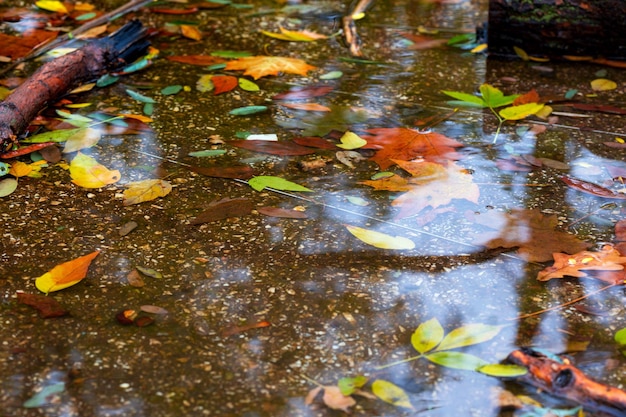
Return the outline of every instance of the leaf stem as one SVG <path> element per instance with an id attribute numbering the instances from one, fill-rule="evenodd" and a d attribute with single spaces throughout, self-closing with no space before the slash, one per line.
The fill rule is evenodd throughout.
<path id="1" fill-rule="evenodd" d="M 388 364 L 376 367 L 375 369 L 377 370 L 381 370 L 404 363 L 416 360 L 424 356 L 421 353 L 420 355 L 412 357 Z"/>

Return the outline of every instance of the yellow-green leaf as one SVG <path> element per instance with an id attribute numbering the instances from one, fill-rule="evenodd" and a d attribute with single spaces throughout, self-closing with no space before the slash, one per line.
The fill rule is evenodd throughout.
<path id="1" fill-rule="evenodd" d="M 512 106 L 502 109 L 499 113 L 501 117 L 507 120 L 520 120 L 536 113 L 543 109 L 544 104 L 536 103 L 528 103 L 516 106 Z"/>
<path id="2" fill-rule="evenodd" d="M 476 356 L 456 351 L 438 351 L 440 352 L 435 352 L 425 355 L 425 358 L 436 364 L 450 368 L 466 370 L 475 370 L 488 364 L 487 362 Z"/>
<path id="3" fill-rule="evenodd" d="M 479 323 L 477 324 L 469 324 L 455 329 L 448 333 L 436 349 L 438 351 L 446 350 L 473 345 L 490 340 L 498 334 L 503 326 L 489 325 Z"/>
<path id="4" fill-rule="evenodd" d="M 444 336 L 444 329 L 436 318 L 433 318 L 420 324 L 411 337 L 411 345 L 420 353 L 424 353 L 429 351 L 439 344 L 442 340 Z"/>
<path id="5" fill-rule="evenodd" d="M 153 200 L 157 198 L 165 196 L 171 192 L 172 188 L 171 183 L 165 180 L 157 179 L 148 179 L 129 183 L 125 186 L 129 187 L 123 192 L 124 198 L 123 205 L 126 206 Z"/>
<path id="6" fill-rule="evenodd" d="M 212 81 L 211 80 L 213 76 L 214 75 L 208 74 L 201 76 L 196 83 L 196 89 L 200 92 L 208 92 L 213 90 L 214 89 L 214 85 Z"/>
<path id="7" fill-rule="evenodd" d="M 529 56 L 528 55 L 523 49 L 516 46 L 513 46 L 513 48 L 515 52 L 522 60 L 527 61 L 529 60 Z"/>
<path id="8" fill-rule="evenodd" d="M 395 249 L 399 250 L 408 249 L 413 249 L 415 246 L 414 242 L 407 238 L 399 236 L 394 236 L 371 230 L 355 226 L 346 225 L 347 230 L 353 235 L 365 243 L 378 248 L 385 249 Z"/>
<path id="9" fill-rule="evenodd" d="M 98 188 L 115 183 L 120 180 L 121 176 L 120 172 L 117 170 L 110 170 L 97 162 L 94 158 L 78 152 L 78 153 L 71 162 L 69 170 L 73 183 L 84 188 Z"/>
<path id="10" fill-rule="evenodd" d="M 276 176 L 256 176 L 247 181 L 251 187 L 257 191 L 260 191 L 267 187 L 279 190 L 290 191 L 312 192 L 313 190 L 309 189 L 305 187 L 295 183 Z"/>
<path id="11" fill-rule="evenodd" d="M 528 371 L 526 367 L 521 366 L 512 364 L 487 364 L 476 369 L 477 371 L 487 375 L 498 377 L 513 377 L 525 375 Z"/>
<path id="12" fill-rule="evenodd" d="M 606 91 L 615 89 L 618 85 L 613 81 L 606 79 L 600 78 L 592 81 L 591 82 L 591 88 L 595 91 Z"/>
<path id="13" fill-rule="evenodd" d="M 347 131 L 340 139 L 341 143 L 336 146 L 344 149 L 349 150 L 360 148 L 367 144 L 367 141 L 363 139 L 353 132 Z"/>
<path id="14" fill-rule="evenodd" d="M 55 266 L 54 268 L 36 279 L 35 284 L 38 289 L 46 294 L 50 292 L 57 291 L 68 287 L 74 285 L 79 282 L 86 276 L 90 263 L 99 253 L 99 251 L 95 251 L 89 254 Z"/>
<path id="15" fill-rule="evenodd" d="M 36 6 L 40 8 L 45 10 L 59 13 L 68 14 L 68 10 L 62 2 L 57 0 L 41 0 L 35 2 Z"/>
<path id="16" fill-rule="evenodd" d="M 238 80 L 238 84 L 241 89 L 252 92 L 261 90 L 260 89 L 260 87 L 255 83 L 251 81 L 244 78 L 239 78 Z"/>
<path id="17" fill-rule="evenodd" d="M 391 382 L 384 380 L 378 379 L 372 382 L 372 393 L 385 402 L 396 406 L 413 409 L 413 407 L 406 392 L 401 388 Z"/>
<path id="18" fill-rule="evenodd" d="M 101 133 L 98 129 L 87 128 L 85 129 L 80 129 L 74 134 L 68 137 L 63 150 L 63 153 L 69 153 L 77 151 L 83 149 L 92 147 L 97 144 L 101 137 Z"/>

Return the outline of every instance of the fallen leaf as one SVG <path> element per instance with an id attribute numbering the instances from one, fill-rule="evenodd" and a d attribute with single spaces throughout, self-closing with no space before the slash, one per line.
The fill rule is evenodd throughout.
<path id="1" fill-rule="evenodd" d="M 52 31 L 34 29 L 27 32 L 20 36 L 13 36 L 0 33 L 0 56 L 4 56 L 16 59 L 26 56 L 36 47 L 51 41 L 57 36 L 58 32 Z"/>
<path id="2" fill-rule="evenodd" d="M 334 86 L 324 85 L 319 86 L 310 86 L 300 87 L 302 86 L 293 87 L 288 91 L 274 95 L 271 100 L 297 100 L 308 99 L 310 98 L 324 96 L 334 90 Z"/>
<path id="3" fill-rule="evenodd" d="M 315 136 L 305 136 L 301 137 L 296 137 L 292 139 L 293 142 L 300 145 L 310 147 L 321 149 L 337 150 L 337 146 L 333 143 L 325 139 Z"/>
<path id="4" fill-rule="evenodd" d="M 66 141 L 63 149 L 63 153 L 68 153 L 75 152 L 79 150 L 92 147 L 96 145 L 100 139 L 102 134 L 100 130 L 89 128 L 84 129 L 80 129 L 75 133 L 68 137 Z"/>
<path id="5" fill-rule="evenodd" d="M 513 106 L 516 106 L 529 103 L 537 103 L 541 100 L 540 99 L 539 95 L 535 89 L 532 89 L 532 90 L 525 94 L 519 96 L 512 102 Z"/>
<path id="6" fill-rule="evenodd" d="M 18 183 L 17 179 L 13 178 L 7 178 L 0 181 L 0 198 L 5 197 L 9 195 L 15 191 L 17 189 Z"/>
<path id="7" fill-rule="evenodd" d="M 566 276 L 577 277 L 584 277 L 588 276 L 585 270 L 593 270 L 616 271 L 623 270 L 626 263 L 626 257 L 623 257 L 612 245 L 605 245 L 600 252 L 583 251 L 572 255 L 561 253 L 553 253 L 554 264 L 539 272 L 537 279 L 540 281 L 547 281 L 554 278 L 562 278 Z"/>
<path id="8" fill-rule="evenodd" d="M 147 276 L 158 279 L 162 279 L 163 277 L 162 273 L 152 268 L 149 268 L 140 266 L 136 266 L 136 270 Z"/>
<path id="9" fill-rule="evenodd" d="M 184 25 L 180 25 L 181 32 L 184 37 L 194 40 L 198 41 L 202 40 L 202 34 L 196 25 L 186 25 L 182 24 Z"/>
<path id="10" fill-rule="evenodd" d="M 303 219 L 308 218 L 307 214 L 297 210 L 280 208 L 278 207 L 260 207 L 256 209 L 261 214 L 272 217 L 284 218 L 299 219 Z"/>
<path id="11" fill-rule="evenodd" d="M 372 230 L 350 225 L 345 225 L 348 231 L 354 236 L 365 243 L 372 246 L 383 249 L 388 249 L 401 250 L 412 249 L 415 247 L 415 243 L 409 239 L 401 236 L 394 236 Z"/>
<path id="12" fill-rule="evenodd" d="M 86 275 L 91 261 L 101 252 L 95 251 L 92 253 L 58 265 L 48 272 L 36 279 L 35 284 L 39 290 L 46 294 L 50 292 L 61 290 L 76 284 L 82 280 Z"/>
<path id="13" fill-rule="evenodd" d="M 330 112 L 332 110 L 328 107 L 317 103 L 280 103 L 281 106 L 297 110 L 312 111 Z"/>
<path id="14" fill-rule="evenodd" d="M 271 323 L 267 321 L 261 321 L 259 322 L 241 326 L 234 326 L 230 327 L 222 332 L 222 337 L 227 337 L 244 332 L 254 329 L 267 327 L 271 326 Z"/>
<path id="15" fill-rule="evenodd" d="M 316 69 L 316 67 L 310 65 L 300 59 L 284 57 L 266 56 L 255 56 L 251 57 L 244 57 L 228 62 L 226 66 L 226 70 L 245 70 L 244 75 L 251 75 L 255 80 L 268 75 L 278 75 L 281 73 L 291 73 L 306 76 L 309 71 Z"/>
<path id="16" fill-rule="evenodd" d="M 272 176 L 255 176 L 248 181 L 248 183 L 251 187 L 257 191 L 261 191 L 267 187 L 272 188 L 277 190 L 290 191 L 312 192 L 313 190 L 307 188 L 296 183 L 286 180 L 280 177 Z"/>
<path id="17" fill-rule="evenodd" d="M 340 389 L 336 386 L 324 386 L 323 402 L 330 408 L 336 410 L 341 410 L 345 412 L 350 412 L 349 407 L 354 406 L 357 402 L 350 396 L 346 396 L 342 394 Z"/>
<path id="18" fill-rule="evenodd" d="M 69 314 L 69 311 L 62 307 L 59 302 L 52 297 L 50 297 L 38 294 L 30 294 L 19 292 L 17 294 L 18 302 L 35 308 L 38 312 L 41 318 L 46 318 L 61 317 Z"/>
<path id="19" fill-rule="evenodd" d="M 377 397 L 386 402 L 395 406 L 413 409 L 413 407 L 406 392 L 396 385 L 388 381 L 378 379 L 372 382 L 372 391 Z"/>
<path id="20" fill-rule="evenodd" d="M 261 33 L 265 35 L 276 39 L 288 41 L 303 41 L 305 42 L 323 39 L 327 39 L 327 36 L 306 30 L 298 31 L 293 31 L 280 27 L 281 33 L 274 33 L 262 30 Z"/>
<path id="21" fill-rule="evenodd" d="M 377 128 L 365 130 L 369 135 L 361 135 L 368 143 L 363 149 L 377 149 L 375 156 L 370 158 L 377 163 L 382 170 L 394 165 L 393 159 L 408 161 L 418 158 L 422 158 L 428 161 L 441 163 L 447 160 L 459 160 L 462 156 L 454 150 L 464 145 L 439 133 L 429 132 L 423 132 L 407 128 Z"/>
<path id="22" fill-rule="evenodd" d="M 367 141 L 363 139 L 353 132 L 347 131 L 342 136 L 340 139 L 341 144 L 336 145 L 342 149 L 351 150 L 361 148 L 367 144 Z"/>
<path id="23" fill-rule="evenodd" d="M 118 182 L 122 176 L 118 170 L 110 170 L 100 164 L 92 157 L 79 153 L 72 159 L 69 170 L 73 183 L 84 188 L 98 188 Z"/>
<path id="24" fill-rule="evenodd" d="M 591 82 L 591 86 L 592 90 L 597 91 L 605 91 L 612 90 L 617 88 L 617 84 L 613 81 L 606 79 L 600 78 L 592 81 Z"/>
<path id="25" fill-rule="evenodd" d="M 254 208 L 254 204 L 250 199 L 244 198 L 237 198 L 233 199 L 229 198 L 225 198 L 220 200 L 209 203 L 208 208 L 197 216 L 197 217 L 190 221 L 190 224 L 195 225 L 222 220 L 227 218 L 236 217 L 241 217 L 250 214 Z"/>
<path id="26" fill-rule="evenodd" d="M 237 87 L 239 83 L 237 77 L 225 75 L 215 75 L 210 79 L 214 86 L 213 94 L 216 95 L 231 91 Z"/>
<path id="27" fill-rule="evenodd" d="M 163 197 L 170 193 L 172 189 L 171 183 L 165 180 L 157 179 L 149 179 L 145 180 L 133 182 L 126 184 L 127 189 L 123 193 L 124 198 L 123 203 L 124 206 L 132 205 L 147 201 L 150 201 L 160 197 Z"/>
<path id="28" fill-rule="evenodd" d="M 567 184 L 570 188 L 599 197 L 613 199 L 626 199 L 626 195 L 617 193 L 611 190 L 593 183 L 567 176 L 562 176 L 561 180 Z"/>
<path id="29" fill-rule="evenodd" d="M 126 278 L 130 286 L 138 288 L 144 287 L 145 283 L 142 276 L 141 275 L 137 270 L 138 269 L 133 269 L 127 274 Z"/>
<path id="30" fill-rule="evenodd" d="M 68 10 L 62 2 L 58 0 L 40 0 L 35 2 L 35 5 L 40 8 L 45 10 L 64 14 L 68 14 Z"/>

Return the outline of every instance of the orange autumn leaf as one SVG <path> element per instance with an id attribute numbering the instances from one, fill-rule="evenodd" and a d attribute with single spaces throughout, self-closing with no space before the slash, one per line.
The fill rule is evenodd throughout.
<path id="1" fill-rule="evenodd" d="M 531 103 L 539 103 L 540 99 L 539 95 L 534 88 L 532 90 L 525 94 L 519 96 L 513 101 L 512 105 L 515 106 Z"/>
<path id="2" fill-rule="evenodd" d="M 332 110 L 328 107 L 317 103 L 279 103 L 281 106 L 297 110 L 312 111 L 330 112 Z"/>
<path id="3" fill-rule="evenodd" d="M 245 70 L 244 75 L 251 75 L 255 80 L 268 75 L 278 75 L 281 73 L 291 73 L 306 76 L 309 71 L 317 68 L 299 59 L 286 57 L 264 56 L 255 56 L 251 57 L 244 57 L 228 62 L 225 68 L 227 70 Z"/>
<path id="4" fill-rule="evenodd" d="M 393 160 L 411 161 L 417 158 L 422 158 L 427 161 L 439 163 L 451 160 L 457 160 L 462 157 L 456 152 L 455 148 L 464 146 L 460 143 L 439 133 L 429 132 L 422 132 L 407 128 L 377 128 L 365 130 L 371 135 L 361 135 L 368 143 L 363 149 L 377 149 L 375 156 L 371 158 L 384 170 L 395 164 Z"/>
<path id="5" fill-rule="evenodd" d="M 566 276 L 577 277 L 585 277 L 589 275 L 583 271 L 591 270 L 614 271 L 623 270 L 626 263 L 626 257 L 621 256 L 620 252 L 610 245 L 605 245 L 600 252 L 584 251 L 579 252 L 573 255 L 569 255 L 564 253 L 553 253 L 554 264 L 539 272 L 537 279 L 540 281 L 547 281 L 554 278 L 562 278 Z"/>
<path id="6" fill-rule="evenodd" d="M 216 75 L 211 78 L 211 82 L 213 83 L 214 89 L 214 95 L 216 95 L 231 91 L 238 86 L 238 80 L 235 76 L 221 75 Z"/>
<path id="7" fill-rule="evenodd" d="M 86 275 L 91 261 L 101 252 L 95 251 L 92 253 L 58 265 L 48 272 L 37 278 L 35 282 L 36 287 L 42 292 L 47 293 L 60 290 L 74 285 L 82 280 Z"/>
<path id="8" fill-rule="evenodd" d="M 202 40 L 202 35 L 198 28 L 196 26 L 190 25 L 181 25 L 180 27 L 182 35 L 187 38 L 198 41 Z"/>

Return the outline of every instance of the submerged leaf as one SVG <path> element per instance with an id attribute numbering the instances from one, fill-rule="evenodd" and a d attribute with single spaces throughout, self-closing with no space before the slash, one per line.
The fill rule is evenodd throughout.
<path id="1" fill-rule="evenodd" d="M 217 201 L 213 201 L 208 205 L 207 209 L 198 215 L 197 217 L 190 221 L 190 224 L 195 225 L 207 223 L 234 217 L 241 217 L 250 214 L 254 208 L 254 204 L 250 199 L 244 198 L 224 198 Z"/>
<path id="2" fill-rule="evenodd" d="M 413 407 L 406 392 L 401 388 L 391 382 L 384 380 L 378 379 L 372 382 L 372 391 L 377 397 L 386 402 L 395 406 L 413 409 Z"/>
<path id="3" fill-rule="evenodd" d="M 461 352 L 455 351 L 438 351 L 425 355 L 425 358 L 436 364 L 450 368 L 475 371 L 475 370 L 483 366 L 488 365 L 488 363 L 479 357 Z"/>
<path id="4" fill-rule="evenodd" d="M 58 265 L 48 272 L 36 279 L 35 284 L 38 289 L 46 294 L 50 292 L 57 291 L 74 285 L 82 280 L 86 275 L 91 261 L 101 252 L 95 251 L 92 253 Z"/>
<path id="5" fill-rule="evenodd" d="M 172 188 L 171 183 L 165 180 L 157 179 L 150 179 L 146 180 L 138 181 L 125 184 L 128 188 L 123 192 L 124 197 L 123 206 L 138 204 L 142 202 L 154 200 L 154 199 L 165 196 L 171 192 Z"/>
<path id="6" fill-rule="evenodd" d="M 455 329 L 448 333 L 436 349 L 438 351 L 446 350 L 473 345 L 487 341 L 495 337 L 499 333 L 503 326 L 489 325 L 477 323 L 479 324 L 469 324 Z"/>
<path id="7" fill-rule="evenodd" d="M 347 230 L 353 235 L 365 243 L 372 246 L 383 249 L 390 249 L 401 250 L 412 249 L 415 247 L 415 243 L 411 240 L 401 236 L 393 236 L 372 230 L 350 225 L 346 225 Z"/>
<path id="8" fill-rule="evenodd" d="M 524 375 L 528 373 L 528 369 L 522 366 L 511 364 L 487 364 L 476 369 L 477 371 L 487 375 L 498 377 L 515 377 Z"/>

